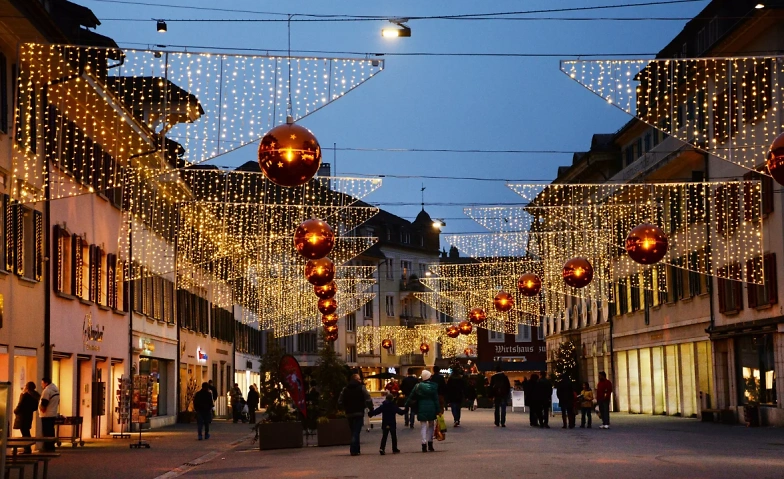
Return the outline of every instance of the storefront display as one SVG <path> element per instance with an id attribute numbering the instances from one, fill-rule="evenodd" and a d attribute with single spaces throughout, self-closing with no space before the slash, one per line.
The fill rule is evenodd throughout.
<path id="1" fill-rule="evenodd" d="M 777 402 L 776 385 L 776 378 L 774 362 L 774 339 L 772 333 L 759 335 L 739 337 L 735 339 L 738 380 L 738 390 L 740 404 L 758 404 L 775 406 Z"/>
<path id="2" fill-rule="evenodd" d="M 159 416 L 167 414 L 165 405 L 167 390 L 167 374 L 166 361 L 158 359 L 145 357 L 141 357 L 139 364 L 139 374 L 134 377 L 134 394 L 138 394 L 137 381 L 149 383 L 149 392 L 145 398 L 146 414 L 149 417 Z"/>

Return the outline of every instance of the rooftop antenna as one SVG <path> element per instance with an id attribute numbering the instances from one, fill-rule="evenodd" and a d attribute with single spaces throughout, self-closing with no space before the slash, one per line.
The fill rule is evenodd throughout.
<path id="1" fill-rule="evenodd" d="M 424 210 L 424 192 L 426 188 L 422 182 L 420 191 L 421 193 L 421 205 L 423 212 Z"/>

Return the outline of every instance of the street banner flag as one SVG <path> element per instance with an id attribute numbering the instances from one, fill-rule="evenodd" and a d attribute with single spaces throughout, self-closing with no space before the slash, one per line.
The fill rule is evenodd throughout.
<path id="1" fill-rule="evenodd" d="M 305 390 L 303 378 L 300 366 L 296 358 L 291 355 L 284 355 L 281 359 L 279 367 L 279 371 L 285 386 L 292 400 L 298 409 L 302 414 L 304 418 L 307 418 L 307 413 L 305 395 Z"/>

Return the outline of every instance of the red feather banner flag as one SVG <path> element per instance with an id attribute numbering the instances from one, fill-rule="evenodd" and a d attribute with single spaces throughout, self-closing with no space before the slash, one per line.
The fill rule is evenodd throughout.
<path id="1" fill-rule="evenodd" d="M 299 364 L 296 358 L 291 355 L 284 355 L 281 359 L 279 366 L 279 371 L 285 386 L 292 400 L 298 409 L 302 414 L 304 418 L 307 418 L 306 398 L 305 395 L 306 394 L 302 372 Z"/>

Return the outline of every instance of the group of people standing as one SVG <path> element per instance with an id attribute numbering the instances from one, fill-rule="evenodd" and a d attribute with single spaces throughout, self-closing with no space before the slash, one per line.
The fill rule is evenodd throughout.
<path id="1" fill-rule="evenodd" d="M 31 437 L 32 426 L 35 412 L 38 411 L 41 421 L 42 437 L 55 438 L 55 421 L 59 414 L 59 390 L 47 376 L 41 380 L 42 393 L 38 393 L 34 382 L 28 382 L 20 396 L 17 404 L 13 411 L 14 415 L 13 428 L 19 430 L 23 437 Z M 42 451 L 51 452 L 55 450 L 54 441 L 45 441 Z M 24 453 L 31 454 L 33 450 L 29 446 L 24 448 Z"/>
<path id="2" fill-rule="evenodd" d="M 579 410 L 581 414 L 581 423 L 580 428 L 592 428 L 592 414 L 597 406 L 602 423 L 600 429 L 609 429 L 610 425 L 609 411 L 613 387 L 611 382 L 607 378 L 606 374 L 603 370 L 600 374 L 595 394 L 588 382 L 583 382 L 581 388 L 577 389 L 569 377 L 562 378 L 555 387 L 561 413 L 563 424 L 562 428 L 574 428 L 576 424 L 576 415 Z M 552 392 L 553 386 L 543 373 L 541 377 L 535 374 L 529 379 L 523 382 L 523 387 L 525 398 L 525 404 L 529 409 L 529 418 L 531 427 L 549 428 L 549 415 L 552 405 Z"/>

